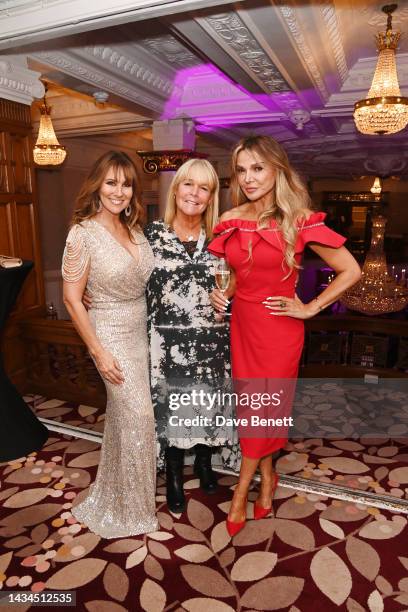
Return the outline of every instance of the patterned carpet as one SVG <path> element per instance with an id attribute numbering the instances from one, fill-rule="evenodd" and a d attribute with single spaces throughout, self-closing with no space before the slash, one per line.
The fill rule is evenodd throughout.
<path id="1" fill-rule="evenodd" d="M 285 474 L 293 474 L 316 482 L 327 483 L 353 488 L 363 492 L 370 491 L 379 494 L 385 493 L 397 499 L 408 500 L 408 439 L 392 439 L 383 438 L 360 438 L 356 440 L 350 440 L 342 438 L 329 440 L 317 439 L 308 439 L 298 442 L 288 442 L 284 454 L 277 462 L 278 471 Z"/>
<path id="2" fill-rule="evenodd" d="M 58 399 L 48 399 L 42 396 L 33 394 L 29 394 L 23 397 L 25 401 L 38 418 L 48 419 L 74 427 L 78 427 L 97 432 L 103 433 L 105 416 L 105 409 L 103 409 Z"/>
<path id="3" fill-rule="evenodd" d="M 201 491 L 188 466 L 185 471 L 185 485 L 188 501 L 187 511 L 180 516 L 169 513 L 166 506 L 164 480 L 159 478 L 157 493 L 157 505 L 161 531 L 150 535 L 116 540 L 103 540 L 75 521 L 70 512 L 71 506 L 85 496 L 87 487 L 95 475 L 100 445 L 87 440 L 53 434 L 42 452 L 0 466 L 0 500 L 3 505 L 0 522 L 0 584 L 2 590 L 27 590 L 35 593 L 50 589 L 69 589 L 77 591 L 77 609 L 104 612 L 138 611 L 157 612 L 164 610 L 203 612 L 249 612 L 253 610 L 286 610 L 290 612 L 306 612 L 310 610 L 361 612 L 401 611 L 408 609 L 408 587 L 407 518 L 403 515 L 360 504 L 351 503 L 280 487 L 277 491 L 274 517 L 259 521 L 249 520 L 244 530 L 231 541 L 226 531 L 225 519 L 236 478 L 231 476 L 221 477 L 218 494 L 206 497 Z M 252 516 L 255 490 L 250 493 L 247 515 Z M 288 454 L 279 463 L 304 461 Z M 27 611 L 30 605 L 11 608 Z M 295 455 L 304 455 L 302 447 Z"/>
<path id="4" fill-rule="evenodd" d="M 305 438 L 300 441 L 289 442 L 277 466 L 281 473 L 297 476 L 321 483 L 328 483 L 353 488 L 363 492 L 370 491 L 379 494 L 385 493 L 397 499 L 408 500 L 408 437 L 388 437 L 384 435 L 376 437 L 362 437 L 354 439 L 347 439 L 343 436 L 335 438 L 321 437 Z M 36 415 L 63 424 L 90 430 L 94 432 L 103 432 L 104 420 L 104 410 L 55 399 L 49 400 L 41 396 L 29 395 L 24 398 Z M 332 421 L 334 416 L 329 409 L 327 418 Z M 317 403 L 315 409 L 322 405 Z"/>

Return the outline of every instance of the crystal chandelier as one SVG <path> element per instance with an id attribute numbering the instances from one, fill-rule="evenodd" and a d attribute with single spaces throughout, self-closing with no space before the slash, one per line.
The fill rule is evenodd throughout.
<path id="1" fill-rule="evenodd" d="M 378 33 L 376 37 L 379 55 L 375 72 L 371 86 L 366 98 L 355 103 L 354 119 L 357 128 L 362 134 L 377 135 L 392 134 L 403 130 L 408 122 L 408 98 L 401 96 L 396 67 L 395 53 L 401 34 L 400 32 L 392 32 L 392 14 L 399 5 L 391 4 L 381 8 L 387 15 L 387 25 L 385 33 Z"/>
<path id="2" fill-rule="evenodd" d="M 353 287 L 343 294 L 341 301 L 347 308 L 369 315 L 375 315 L 401 311 L 408 303 L 408 291 L 404 285 L 399 285 L 394 278 L 388 275 L 386 259 L 384 251 L 384 236 L 386 219 L 380 215 L 373 218 L 372 223 L 372 235 L 371 244 L 363 266 L 361 279 Z M 405 277 L 401 281 L 405 283 Z"/>
<path id="3" fill-rule="evenodd" d="M 35 163 L 39 165 L 45 165 L 58 166 L 64 162 L 66 155 L 66 150 L 64 146 L 60 145 L 55 134 L 50 115 L 51 111 L 51 108 L 47 106 L 45 95 L 44 97 L 43 103 L 40 108 L 41 115 L 38 135 L 36 143 L 33 149 L 33 155 Z"/>

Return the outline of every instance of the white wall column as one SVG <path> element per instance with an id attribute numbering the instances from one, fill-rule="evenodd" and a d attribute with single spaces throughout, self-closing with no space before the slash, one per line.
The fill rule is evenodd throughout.
<path id="1" fill-rule="evenodd" d="M 163 151 L 194 150 L 195 146 L 195 126 L 193 121 L 188 119 L 178 119 L 176 120 L 157 121 L 153 123 L 153 147 L 154 151 Z M 159 187 L 158 191 L 159 199 L 159 216 L 163 219 L 166 203 L 166 198 L 170 184 L 177 170 L 171 170 L 159 169 L 158 174 L 158 179 Z"/>

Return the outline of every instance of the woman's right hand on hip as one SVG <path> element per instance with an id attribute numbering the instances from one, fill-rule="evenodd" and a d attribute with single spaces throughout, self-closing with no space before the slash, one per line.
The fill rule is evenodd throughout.
<path id="1" fill-rule="evenodd" d="M 118 362 L 109 351 L 103 349 L 101 352 L 94 356 L 95 363 L 99 372 L 104 379 L 113 384 L 118 385 L 122 384 L 125 380 L 123 375 L 122 370 Z"/>

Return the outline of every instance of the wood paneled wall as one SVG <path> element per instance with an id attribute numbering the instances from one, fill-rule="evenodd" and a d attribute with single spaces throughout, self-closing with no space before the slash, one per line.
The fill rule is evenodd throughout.
<path id="1" fill-rule="evenodd" d="M 30 108 L 25 105 L 0 98 L 0 254 L 11 255 L 34 261 L 34 267 L 26 280 L 16 306 L 5 329 L 2 341 L 2 353 L 10 379 L 23 390 L 26 371 L 23 342 L 18 322 L 28 317 L 45 315 L 45 303 L 40 248 L 40 238 L 38 218 L 38 207 L 34 163 L 32 157 L 32 142 Z"/>
<path id="2" fill-rule="evenodd" d="M 26 320 L 21 323 L 27 356 L 30 366 L 27 375 L 27 386 L 30 392 L 39 394 L 49 398 L 56 398 L 102 408 L 106 407 L 106 393 L 104 384 L 97 371 L 84 343 L 77 333 L 71 321 L 41 319 L 35 318 Z"/>

